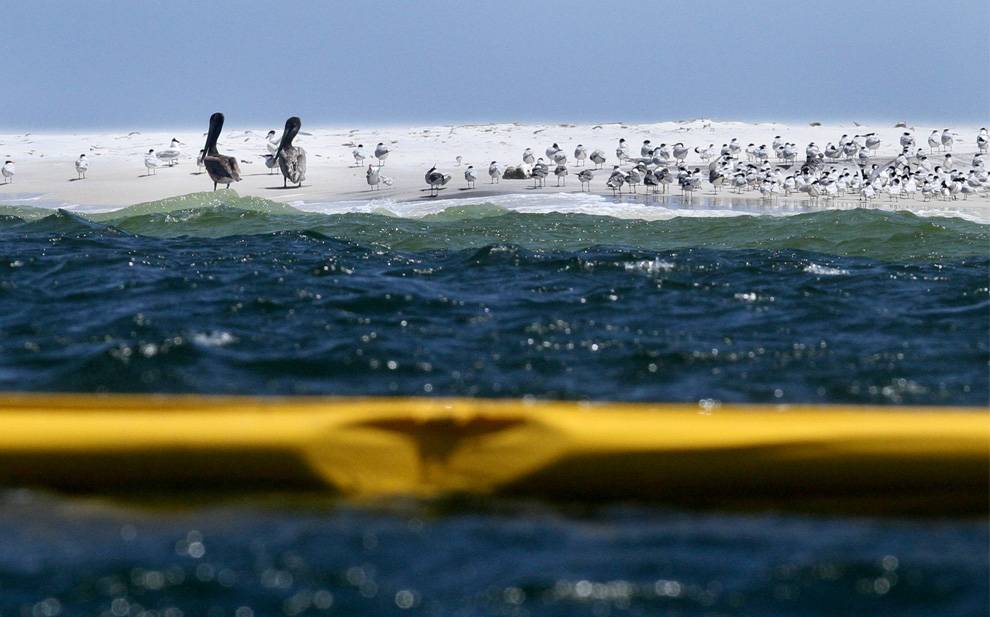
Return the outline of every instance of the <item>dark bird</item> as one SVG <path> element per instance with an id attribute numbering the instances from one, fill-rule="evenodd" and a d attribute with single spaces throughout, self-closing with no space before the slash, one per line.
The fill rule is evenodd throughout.
<path id="1" fill-rule="evenodd" d="M 285 124 L 284 132 L 275 155 L 284 177 L 284 188 L 289 180 L 298 186 L 305 180 L 306 164 L 306 155 L 305 150 L 292 144 L 301 127 L 301 120 L 297 117 L 290 117 Z"/>
<path id="2" fill-rule="evenodd" d="M 225 119 L 222 113 L 217 112 L 211 116 L 209 130 L 204 148 L 203 164 L 214 183 L 214 191 L 219 184 L 225 184 L 227 189 L 232 182 L 241 180 L 239 166 L 235 157 L 219 154 L 217 150 L 217 141 Z"/>

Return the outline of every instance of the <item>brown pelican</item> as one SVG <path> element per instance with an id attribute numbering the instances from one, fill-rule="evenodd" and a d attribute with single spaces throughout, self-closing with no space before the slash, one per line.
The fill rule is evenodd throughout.
<path id="1" fill-rule="evenodd" d="M 303 149 L 292 145 L 293 140 L 301 128 L 301 120 L 295 116 L 289 118 L 286 122 L 282 137 L 275 157 L 278 161 L 284 177 L 283 187 L 287 187 L 287 182 L 291 181 L 298 186 L 305 180 L 306 164 L 306 154 Z"/>
<path id="2" fill-rule="evenodd" d="M 224 123 L 224 115 L 218 112 L 211 115 L 209 130 L 204 149 L 203 164 L 214 183 L 214 191 L 219 183 L 225 184 L 227 189 L 232 182 L 241 181 L 239 166 L 236 157 L 218 154 L 216 143 Z"/>

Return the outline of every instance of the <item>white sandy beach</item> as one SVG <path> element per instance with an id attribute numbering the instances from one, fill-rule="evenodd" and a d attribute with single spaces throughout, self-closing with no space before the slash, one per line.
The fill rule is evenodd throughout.
<path id="1" fill-rule="evenodd" d="M 737 194 L 726 186 L 716 194 L 707 177 L 708 164 L 695 149 L 703 150 L 713 145 L 716 151 L 735 138 L 744 148 L 751 143 L 769 147 L 777 135 L 798 147 L 797 164 L 782 169 L 784 175 L 796 173 L 805 159 L 805 148 L 812 141 L 824 150 L 829 142 L 839 144 L 840 138 L 875 133 L 882 140 L 870 163 L 885 165 L 903 151 L 898 139 L 906 131 L 913 134 L 917 149 L 929 153 L 927 137 L 944 126 L 831 124 L 826 125 L 722 122 L 702 119 L 651 124 L 545 125 L 500 124 L 395 128 L 325 128 L 304 126 L 295 143 L 307 151 L 308 168 L 303 186 L 284 188 L 281 173 L 271 174 L 264 162 L 267 131 L 283 127 L 242 127 L 229 118 L 219 141 L 219 152 L 238 157 L 243 180 L 230 186 L 239 194 L 257 196 L 306 208 L 307 204 L 428 201 L 454 198 L 480 200 L 513 195 L 582 195 L 574 153 L 577 144 L 604 151 L 607 159 L 590 184 L 590 194 L 613 200 L 613 191 L 604 184 L 617 160 L 616 148 L 620 139 L 626 139 L 633 158 L 639 157 L 644 139 L 653 145 L 683 143 L 691 150 L 684 164 L 690 169 L 701 168 L 704 180 L 690 199 L 707 200 L 711 205 L 768 201 L 756 189 Z M 7 184 L 0 184 L 0 204 L 58 207 L 81 212 L 107 211 L 134 204 L 214 189 L 209 176 L 196 165 L 196 157 L 204 144 L 206 118 L 202 130 L 98 133 L 0 135 L 0 161 L 14 160 L 15 174 Z M 940 213 L 958 213 L 985 221 L 990 219 L 990 197 L 987 193 L 926 201 L 919 190 L 914 197 L 894 199 L 883 192 L 866 203 L 853 191 L 813 202 L 807 194 L 780 195 L 771 201 L 791 211 L 858 206 Z M 545 150 L 555 142 L 568 157 L 565 185 L 559 186 L 552 167 L 544 188 L 534 188 L 534 180 L 508 180 L 492 185 L 488 173 L 489 162 L 497 161 L 504 167 L 521 165 L 523 150 L 531 147 L 537 157 L 547 158 Z M 954 136 L 951 166 L 965 175 L 972 167 L 980 126 L 949 126 Z M 148 149 L 164 150 L 174 136 L 184 144 L 177 165 L 160 167 L 151 175 L 143 163 Z M 369 164 L 379 167 L 373 151 L 380 141 L 392 150 L 380 169 L 393 183 L 373 192 L 364 178 Z M 453 178 L 433 199 L 423 174 L 433 165 Z M 73 162 L 84 152 L 91 164 L 85 179 L 78 179 Z M 857 161 L 842 159 L 827 162 L 826 168 L 859 170 Z M 469 189 L 463 174 L 470 164 L 478 170 L 477 188 Z M 624 200 L 650 204 L 647 187 L 639 185 L 636 197 L 624 196 Z M 360 143 L 368 155 L 362 167 L 357 165 L 351 151 Z M 944 165 L 944 151 L 927 154 L 933 166 Z M 681 194 L 675 180 L 668 194 Z M 736 164 L 747 164 L 745 149 Z M 769 163 L 780 165 L 771 149 Z"/>

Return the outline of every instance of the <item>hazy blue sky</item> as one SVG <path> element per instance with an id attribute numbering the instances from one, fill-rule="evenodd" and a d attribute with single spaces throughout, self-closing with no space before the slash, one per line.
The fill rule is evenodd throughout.
<path id="1" fill-rule="evenodd" d="M 330 127 L 475 122 L 653 122 L 705 117 L 723 120 L 838 121 L 904 120 L 911 123 L 984 123 L 990 115 L 990 2 L 981 0 L 687 1 L 683 2 L 498 0 L 493 2 L 404 1 L 159 1 L 53 2 L 6 0 L 0 6 L 0 131 L 204 127 L 212 111 L 224 111 L 229 126 L 280 125 L 288 115 L 300 115 L 305 125 Z"/>

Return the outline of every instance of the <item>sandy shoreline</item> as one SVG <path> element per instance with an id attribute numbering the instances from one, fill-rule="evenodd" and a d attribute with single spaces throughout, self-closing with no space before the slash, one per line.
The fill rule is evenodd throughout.
<path id="1" fill-rule="evenodd" d="M 705 179 L 693 199 L 728 205 L 765 203 L 758 190 L 737 194 L 723 188 L 717 195 L 707 180 L 707 162 L 697 153 L 713 144 L 716 150 L 734 138 L 745 148 L 750 143 L 770 146 L 776 135 L 796 145 L 798 166 L 782 170 L 785 175 L 799 170 L 807 144 L 814 141 L 823 151 L 829 142 L 838 143 L 841 137 L 876 133 L 882 140 L 872 161 L 883 165 L 900 153 L 899 136 L 911 131 L 918 147 L 928 152 L 927 136 L 945 127 L 923 126 L 908 127 L 843 125 L 797 126 L 772 123 L 755 124 L 696 120 L 642 125 L 523 125 L 515 124 L 349 129 L 304 128 L 295 143 L 308 153 L 307 179 L 301 187 L 284 188 L 281 173 L 271 174 L 264 163 L 267 131 L 281 127 L 242 128 L 229 124 L 220 137 L 219 151 L 239 158 L 243 180 L 231 186 L 242 196 L 251 195 L 294 205 L 378 200 L 401 202 L 455 199 L 483 200 L 508 195 L 582 194 L 573 152 L 578 144 L 604 150 L 607 160 L 590 184 L 590 193 L 612 199 L 613 192 L 604 184 L 614 164 L 619 138 L 626 139 L 633 157 L 638 157 L 644 139 L 655 145 L 681 143 L 689 147 L 687 168 L 701 167 Z M 0 204 L 35 205 L 82 211 L 103 211 L 214 188 L 209 176 L 196 166 L 196 157 L 205 140 L 205 121 L 203 131 L 0 135 L 0 158 L 15 161 L 15 174 L 10 183 L 0 185 Z M 521 164 L 523 150 L 532 148 L 537 157 L 547 158 L 545 151 L 554 142 L 568 155 L 568 173 L 561 187 L 552 171 L 543 188 L 535 188 L 532 180 L 503 180 L 497 184 L 490 183 L 488 164 L 494 160 L 504 167 Z M 933 209 L 990 218 L 990 198 L 984 195 L 926 203 L 920 196 L 895 200 L 880 194 L 866 206 L 922 212 Z M 981 127 L 949 127 L 956 136 L 952 149 L 954 168 L 966 173 L 977 150 L 976 138 Z M 811 203 L 806 193 L 774 199 L 791 210 L 857 207 L 862 203 L 856 194 L 841 195 L 832 202 Z M 184 144 L 177 165 L 160 167 L 151 175 L 143 164 L 148 149 L 164 150 L 174 136 Z M 393 183 L 373 192 L 364 178 L 369 163 L 377 165 L 373 152 L 380 141 L 392 149 L 381 170 Z M 433 166 L 453 177 L 436 198 L 432 198 L 423 174 Z M 639 203 L 677 204 L 680 200 L 652 197 L 639 185 L 636 196 L 622 199 Z M 86 179 L 79 179 L 73 163 L 84 152 L 91 163 Z M 477 188 L 469 189 L 463 174 L 470 164 L 478 170 Z M 363 166 L 357 166 L 351 151 L 361 143 L 368 156 Z M 854 171 L 860 168 L 855 161 L 839 160 L 827 166 Z M 944 164 L 942 151 L 929 155 L 934 165 Z M 669 194 L 681 194 L 675 182 Z M 745 151 L 740 154 L 741 163 L 747 163 Z M 771 150 L 770 163 L 778 163 Z"/>

